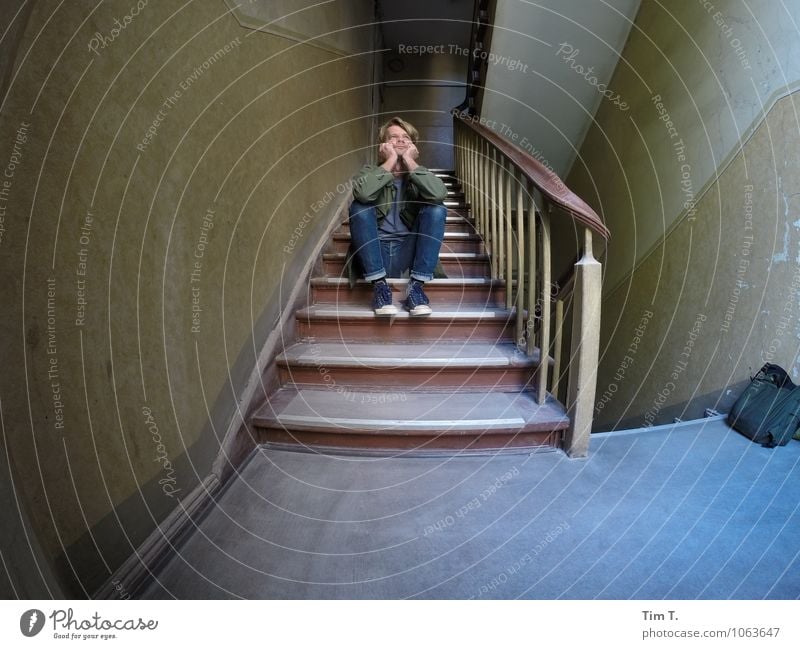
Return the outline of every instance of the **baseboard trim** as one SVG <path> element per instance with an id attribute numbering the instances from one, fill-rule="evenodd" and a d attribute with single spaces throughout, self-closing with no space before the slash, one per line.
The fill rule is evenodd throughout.
<path id="1" fill-rule="evenodd" d="M 156 528 L 137 549 L 109 578 L 93 595 L 93 599 L 117 600 L 137 598 L 154 578 L 154 570 L 164 563 L 175 551 L 176 547 L 187 534 L 196 525 L 196 521 L 213 501 L 223 485 L 213 473 L 200 482 Z"/>
<path id="2" fill-rule="evenodd" d="M 714 422 L 723 421 L 727 418 L 727 414 L 720 414 L 718 415 L 690 420 L 633 429 L 620 430 L 592 433 L 590 439 L 621 436 L 636 435 L 685 428 Z"/>

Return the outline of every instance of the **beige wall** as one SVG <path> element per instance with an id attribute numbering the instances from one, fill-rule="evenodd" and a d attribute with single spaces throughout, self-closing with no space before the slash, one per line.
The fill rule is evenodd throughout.
<path id="1" fill-rule="evenodd" d="M 611 96 L 616 89 L 609 82 L 628 34 L 640 0 L 607 0 L 600 2 L 581 0 L 541 0 L 535 3 L 518 0 L 497 0 L 491 39 L 491 57 L 488 61 L 481 113 L 493 130 L 514 142 L 564 178 L 570 168 L 593 116 L 606 92 Z"/>
<path id="2" fill-rule="evenodd" d="M 616 254 L 606 271 L 606 291 L 614 289 L 642 258 L 660 244 L 663 233 L 681 219 L 694 216 L 694 202 L 699 199 L 761 121 L 776 99 L 795 89 L 800 81 L 800 41 L 797 37 L 797 26 L 800 22 L 800 1 L 775 3 L 764 0 L 748 3 L 703 0 L 666 5 L 652 0 L 644 0 L 611 83 L 632 107 L 625 113 L 604 102 L 574 164 L 571 177 L 613 228 Z M 584 165 L 590 169 L 591 178 L 585 178 Z"/>
<path id="3" fill-rule="evenodd" d="M 223 1 L 182 4 L 149 1 L 133 16 L 130 1 L 69 3 L 55 13 L 51 3 L 36 3 L 15 58 L 15 76 L 0 116 L 0 166 L 12 176 L 0 179 L 2 226 L 0 253 L 4 313 L 0 337 L 5 368 L 0 383 L 4 430 L 21 495 L 44 550 L 74 594 L 90 593 L 209 471 L 245 381 L 314 242 L 330 218 L 338 187 L 367 158 L 371 56 L 341 54 L 242 26 Z M 344 19 L 357 25 L 372 3 L 349 3 Z M 355 30 L 351 37 L 370 49 L 370 30 Z"/>
<path id="4" fill-rule="evenodd" d="M 443 53 L 410 55 L 392 51 L 384 53 L 384 68 L 383 72 L 385 83 L 383 90 L 382 119 L 400 115 L 411 121 L 420 133 L 420 162 L 429 168 L 452 169 L 454 164 L 452 145 L 452 117 L 450 111 L 464 100 L 465 92 L 466 60 L 462 57 L 448 54 L 446 48 Z M 390 60 L 403 65 L 402 70 L 395 72 L 387 65 Z"/>
<path id="5" fill-rule="evenodd" d="M 800 367 L 797 363 L 800 242 L 797 154 L 800 137 L 796 98 L 790 94 L 799 78 L 796 26 L 800 21 L 800 2 L 754 2 L 745 7 L 739 2 L 690 2 L 671 5 L 644 0 L 612 83 L 632 106 L 626 114 L 604 102 L 566 182 L 601 213 L 613 234 L 605 263 L 601 361 L 597 391 L 596 430 L 623 428 L 702 416 L 705 408 L 727 411 L 747 378 L 767 360 L 784 365 L 800 381 Z"/>

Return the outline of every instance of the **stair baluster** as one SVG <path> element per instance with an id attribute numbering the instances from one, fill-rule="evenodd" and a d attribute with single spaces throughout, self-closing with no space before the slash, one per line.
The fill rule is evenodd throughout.
<path id="1" fill-rule="evenodd" d="M 514 299 L 515 319 L 515 337 L 518 347 L 523 338 L 524 330 L 523 316 L 524 298 L 526 287 L 526 265 L 524 244 L 525 240 L 524 217 L 523 211 L 525 182 L 523 173 L 518 170 L 515 174 L 516 188 L 516 212 L 517 250 L 516 254 L 517 264 L 517 285 Z"/>
<path id="2" fill-rule="evenodd" d="M 480 124 L 473 114 L 466 118 L 454 111 L 454 125 L 458 142 L 466 142 L 471 152 L 477 152 L 478 167 L 472 167 L 477 189 L 472 202 L 474 219 L 489 256 L 492 278 L 504 280 L 506 308 L 515 311 L 515 339 L 520 346 L 524 339 L 528 356 L 540 355 L 535 388 L 536 400 L 541 406 L 547 402 L 551 393 L 557 396 L 561 383 L 565 301 L 571 298 L 573 312 L 570 362 L 567 368 L 567 405 L 572 421 L 564 440 L 564 448 L 572 457 L 586 456 L 592 420 L 599 346 L 601 266 L 592 253 L 592 233 L 608 240 L 609 233 L 595 212 L 564 185 L 557 175 L 527 153 Z M 552 214 L 571 218 L 585 229 L 582 255 L 576 266 L 571 293 L 561 293 L 553 300 L 551 222 Z M 516 219 L 512 219 L 513 205 L 513 187 L 516 182 Z M 524 211 L 526 193 L 528 197 L 527 226 Z M 550 358 L 554 366 L 550 376 Z M 456 159 L 461 160 L 464 154 L 458 153 Z M 457 176 L 465 171 L 458 167 Z"/>

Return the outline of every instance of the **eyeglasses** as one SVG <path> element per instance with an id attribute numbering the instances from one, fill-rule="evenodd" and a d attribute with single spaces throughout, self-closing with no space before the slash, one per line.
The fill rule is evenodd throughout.
<path id="1" fill-rule="evenodd" d="M 402 141 L 406 142 L 410 142 L 411 138 L 407 135 L 392 135 L 388 136 L 387 141 L 392 142 Z"/>

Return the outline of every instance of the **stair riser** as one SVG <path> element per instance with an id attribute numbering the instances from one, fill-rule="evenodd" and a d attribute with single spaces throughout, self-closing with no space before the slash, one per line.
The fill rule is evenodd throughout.
<path id="1" fill-rule="evenodd" d="M 505 300 L 505 289 L 500 286 L 447 286 L 432 284 L 427 284 L 424 289 L 434 308 L 437 303 L 450 305 L 463 304 L 487 306 L 491 307 L 503 305 Z M 373 297 L 373 288 L 369 285 L 359 285 L 352 289 L 347 285 L 334 285 L 330 286 L 312 286 L 311 296 L 314 304 L 370 305 Z M 399 291 L 393 291 L 393 300 L 398 306 L 405 298 L 405 286 Z"/>
<path id="2" fill-rule="evenodd" d="M 475 232 L 473 225 L 468 221 L 461 218 L 455 218 L 446 222 L 446 233 L 469 233 L 471 234 Z M 337 234 L 349 234 L 350 230 L 349 223 L 343 223 L 337 231 Z"/>
<path id="3" fill-rule="evenodd" d="M 538 432 L 514 434 L 462 435 L 443 435 L 428 437 L 423 435 L 405 436 L 386 435 L 384 431 L 376 431 L 370 434 L 331 434 L 302 431 L 288 431 L 257 426 L 253 428 L 257 443 L 274 443 L 292 445 L 321 450 L 347 449 L 352 450 L 379 451 L 431 452 L 442 451 L 446 456 L 454 451 L 473 451 L 490 450 L 501 453 L 518 454 L 557 449 L 561 438 L 561 432 Z"/>
<path id="4" fill-rule="evenodd" d="M 514 368 L 463 368 L 442 370 L 434 368 L 418 369 L 371 369 L 355 367 L 345 367 L 329 368 L 322 363 L 317 367 L 280 365 L 280 380 L 287 385 L 310 386 L 331 386 L 356 389 L 375 386 L 376 376 L 380 376 L 380 386 L 398 391 L 452 389 L 480 392 L 518 392 L 523 384 L 535 385 L 535 374 L 531 368 L 524 367 Z"/>
<path id="5" fill-rule="evenodd" d="M 468 240 L 464 241 L 454 240 L 449 240 L 445 238 L 441 247 L 441 252 L 450 253 L 469 253 L 480 254 L 484 253 L 483 243 L 479 240 Z M 350 244 L 349 238 L 335 238 L 328 250 L 331 252 L 344 253 L 348 251 Z"/>
<path id="6" fill-rule="evenodd" d="M 472 220 L 471 213 L 469 209 L 464 208 L 450 207 L 447 213 L 448 217 L 460 217 L 465 218 L 470 221 Z"/>
<path id="7" fill-rule="evenodd" d="M 450 261 L 440 260 L 443 268 L 449 278 L 466 278 L 487 277 L 490 273 L 489 261 Z M 325 273 L 330 277 L 344 277 L 344 261 L 324 261 Z"/>
<path id="8" fill-rule="evenodd" d="M 457 215 L 468 217 L 470 216 L 470 209 L 466 205 L 465 201 L 460 201 L 460 205 L 455 206 L 451 205 L 446 206 L 448 209 L 448 216 L 452 216 Z M 453 200 L 449 195 L 445 201 L 450 202 Z"/>
<path id="9" fill-rule="evenodd" d="M 455 320 L 447 324 L 430 320 L 429 318 L 404 319 L 376 318 L 368 320 L 359 320 L 350 322 L 327 319 L 313 319 L 297 318 L 298 335 L 302 338 L 312 338 L 322 341 L 345 341 L 378 342 L 471 340 L 477 342 L 512 342 L 514 338 L 514 324 L 497 319 L 477 321 L 473 320 Z"/>

